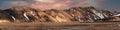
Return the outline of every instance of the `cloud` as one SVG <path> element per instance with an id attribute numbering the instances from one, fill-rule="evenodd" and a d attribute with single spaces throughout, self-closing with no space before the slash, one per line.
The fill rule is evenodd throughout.
<path id="1" fill-rule="evenodd" d="M 0 9 L 5 9 L 10 8 L 14 6 L 27 6 L 29 4 L 24 1 L 4 1 L 4 3 L 3 1 L 1 5 L 0 3 Z"/>
<path id="2" fill-rule="evenodd" d="M 57 1 L 54 0 L 33 0 L 37 2 L 48 3 L 53 3 Z"/>
<path id="3" fill-rule="evenodd" d="M 24 1 L 14 1 L 12 2 L 8 2 L 12 5 L 17 6 L 24 6 L 29 4 Z"/>
<path id="4" fill-rule="evenodd" d="M 75 7 L 78 6 L 76 7 L 81 6 L 97 6 L 95 7 L 99 6 L 99 2 L 100 3 L 105 0 L 20 0 L 18 1 L 8 1 L 4 3 L 6 4 L 10 4 L 10 8 L 12 6 L 27 6 L 39 9 L 64 9 L 72 7 Z"/>
<path id="5" fill-rule="evenodd" d="M 82 7 L 87 6 L 93 6 L 98 7 L 100 2 L 104 1 L 102 0 L 34 0 L 40 3 L 34 3 L 33 2 L 32 7 L 42 9 L 63 9 L 73 7 L 75 7 L 78 6 L 76 7 L 80 6 L 84 6 Z"/>

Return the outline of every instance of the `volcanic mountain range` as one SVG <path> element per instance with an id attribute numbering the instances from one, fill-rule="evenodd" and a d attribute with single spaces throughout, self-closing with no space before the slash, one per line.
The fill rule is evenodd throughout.
<path id="1" fill-rule="evenodd" d="M 51 9 L 46 10 L 42 11 L 32 8 L 28 7 L 13 7 L 8 9 L 2 10 L 0 10 L 0 22 L 103 22 L 116 21 L 120 21 L 120 12 L 118 12 L 114 13 L 109 11 L 103 10 L 99 10 L 93 7 L 75 7 L 63 10 Z"/>

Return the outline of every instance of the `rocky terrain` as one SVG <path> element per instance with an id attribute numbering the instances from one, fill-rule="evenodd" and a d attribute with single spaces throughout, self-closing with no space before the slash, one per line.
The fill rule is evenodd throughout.
<path id="1" fill-rule="evenodd" d="M 28 7 L 13 7 L 8 9 L 2 10 L 0 10 L 0 22 L 107 22 L 116 21 L 120 21 L 120 13 L 118 12 L 114 12 L 116 13 L 108 11 L 104 10 L 99 10 L 93 7 L 75 7 L 63 10 L 51 9 L 46 10 L 42 11 L 32 8 Z"/>

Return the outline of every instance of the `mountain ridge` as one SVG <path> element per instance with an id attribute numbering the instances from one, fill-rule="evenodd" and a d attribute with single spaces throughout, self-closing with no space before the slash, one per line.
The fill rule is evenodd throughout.
<path id="1" fill-rule="evenodd" d="M 4 14 L 0 16 L 6 15 L 9 16 L 5 18 L 8 18 L 9 21 L 16 22 L 72 22 L 76 21 L 81 22 L 92 22 L 105 21 L 120 21 L 120 17 L 119 13 L 113 13 L 109 11 L 103 10 L 99 10 L 93 7 L 75 7 L 63 10 L 51 9 L 45 10 L 43 11 L 29 7 L 13 7 L 8 9 L 2 10 L 1 11 L 7 12 Z M 3 18 L 2 16 L 1 18 Z M 113 20 L 114 19 L 116 20 Z"/>

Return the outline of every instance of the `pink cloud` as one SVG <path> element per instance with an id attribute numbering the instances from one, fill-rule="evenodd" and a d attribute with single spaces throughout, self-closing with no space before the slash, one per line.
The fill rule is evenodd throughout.
<path id="1" fill-rule="evenodd" d="M 19 6 L 17 5 L 27 6 L 39 9 L 63 9 L 73 7 L 74 7 L 78 6 L 76 7 L 81 6 L 91 6 L 89 5 L 95 6 L 99 6 L 100 3 L 104 1 L 105 0 L 95 0 L 95 2 L 89 3 L 89 1 L 87 0 L 30 0 L 30 2 L 29 4 L 29 0 L 25 0 L 27 1 L 14 1 L 11 3 L 13 7 L 14 6 Z"/>
<path id="2" fill-rule="evenodd" d="M 69 7 L 70 2 L 73 2 L 70 0 L 65 0 L 64 2 L 60 2 L 47 4 L 32 4 L 31 6 L 35 8 L 44 9 L 60 9 L 64 8 Z"/>

